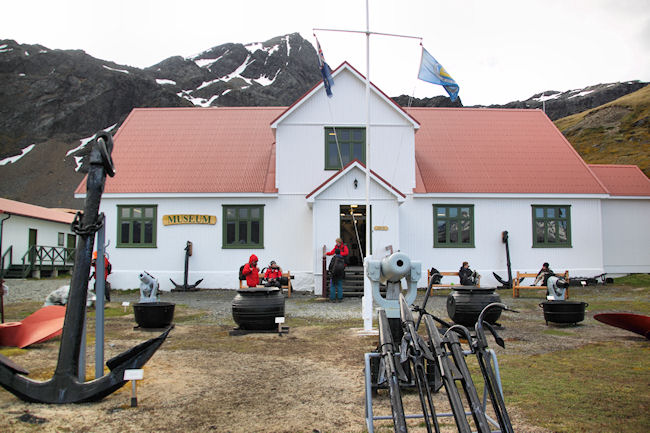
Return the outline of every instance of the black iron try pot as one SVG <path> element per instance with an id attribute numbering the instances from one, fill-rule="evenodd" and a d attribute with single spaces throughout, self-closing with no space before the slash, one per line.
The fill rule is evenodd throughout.
<path id="1" fill-rule="evenodd" d="M 473 326 L 476 322 L 483 308 L 489 304 L 501 301 L 500 296 L 496 293 L 494 288 L 482 288 L 474 286 L 460 286 L 454 288 L 453 292 L 448 295 L 447 300 L 447 311 L 450 317 L 455 323 L 466 326 Z M 487 322 L 494 324 L 501 314 L 501 308 L 492 308 L 486 312 L 484 317 Z"/>
<path id="2" fill-rule="evenodd" d="M 135 320 L 139 327 L 144 328 L 163 328 L 172 323 L 175 308 L 175 304 L 168 302 L 150 302 L 148 303 L 137 303 L 133 305 Z"/>
<path id="3" fill-rule="evenodd" d="M 588 303 L 580 301 L 574 301 L 559 300 L 555 301 L 544 301 L 538 305 L 543 308 L 544 316 L 547 326 L 548 322 L 561 323 L 571 323 L 576 324 L 584 320 L 585 313 L 585 309 L 588 305 Z"/>
<path id="4" fill-rule="evenodd" d="M 256 287 L 237 290 L 237 294 L 232 301 L 232 309 L 233 319 L 241 329 L 248 330 L 270 330 L 278 327 L 275 321 L 275 317 L 284 317 L 285 305 L 285 299 L 280 289 L 275 287 Z"/>

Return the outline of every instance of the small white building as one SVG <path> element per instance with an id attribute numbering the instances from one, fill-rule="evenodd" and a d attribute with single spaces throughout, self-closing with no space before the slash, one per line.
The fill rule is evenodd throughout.
<path id="1" fill-rule="evenodd" d="M 74 262 L 74 252 L 76 245 L 76 236 L 71 229 L 71 224 L 74 219 L 74 214 L 61 210 L 46 208 L 21 202 L 0 198 L 0 241 L 1 263 L 0 270 L 2 275 L 10 277 L 40 276 L 42 271 L 54 276 L 60 271 L 67 271 L 71 269 Z"/>
<path id="2" fill-rule="evenodd" d="M 100 208 L 106 215 L 113 288 L 137 288 L 139 273 L 144 269 L 158 278 L 164 291 L 174 287 L 169 280 L 183 281 L 185 244 L 191 240 L 194 252 L 189 262 L 190 283 L 203 277 L 202 288 L 238 288 L 238 269 L 253 252 L 260 258 L 260 268 L 273 259 L 295 276 L 294 289 L 322 292 L 323 247 L 330 249 L 340 236 L 350 248 L 353 263 L 361 264 L 365 245 L 365 223 L 371 224 L 371 254 L 381 258 L 389 246 L 424 264 L 420 287 L 426 286 L 426 268 L 455 272 L 465 260 L 483 275 L 482 286 L 498 285 L 491 272 L 506 276 L 506 256 L 501 232 L 508 230 L 513 271 L 537 271 L 545 260 L 557 271 L 568 269 L 572 275 L 591 276 L 607 272 L 650 272 L 650 228 L 650 180 L 635 166 L 588 166 L 542 111 L 457 108 L 401 108 L 374 85 L 370 91 L 369 127 L 366 131 L 365 78 L 346 62 L 334 71 L 334 96 L 328 99 L 320 83 L 289 107 L 161 108 L 134 109 L 114 137 L 116 177 L 108 179 Z M 370 213 L 366 210 L 366 163 L 370 169 Z M 85 180 L 75 193 L 84 198 Z M 366 135 L 369 140 L 369 156 L 365 150 Z"/>

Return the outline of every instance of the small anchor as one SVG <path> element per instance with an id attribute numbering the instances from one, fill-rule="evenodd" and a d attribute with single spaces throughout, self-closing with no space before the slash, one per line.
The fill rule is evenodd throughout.
<path id="1" fill-rule="evenodd" d="M 111 154 L 113 147 L 111 134 L 101 131 L 95 135 L 89 157 L 90 165 L 87 180 L 87 193 L 83 213 L 77 213 L 71 228 L 81 237 L 76 249 L 74 269 L 59 351 L 57 366 L 52 379 L 42 382 L 26 378 L 27 371 L 5 357 L 0 357 L 0 385 L 21 399 L 29 402 L 61 404 L 90 402 L 97 401 L 114 392 L 125 384 L 124 371 L 128 369 L 140 369 L 162 344 L 173 327 L 169 326 L 161 335 L 138 345 L 107 361 L 110 372 L 102 377 L 88 382 L 79 382 L 79 356 L 81 350 L 86 311 L 87 279 L 90 269 L 95 233 L 103 223 L 103 214 L 99 215 L 99 207 L 104 187 L 106 176 L 114 176 L 115 172 Z"/>

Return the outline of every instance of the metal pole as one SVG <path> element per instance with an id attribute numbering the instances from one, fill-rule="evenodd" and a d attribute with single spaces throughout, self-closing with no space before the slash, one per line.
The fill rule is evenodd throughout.
<path id="1" fill-rule="evenodd" d="M 95 348 L 95 378 L 101 378 L 104 374 L 104 323 L 105 319 L 104 310 L 105 288 L 105 222 L 97 232 L 97 245 L 98 251 L 95 276 L 96 284 L 96 310 L 95 331 L 96 335 Z"/>
<path id="2" fill-rule="evenodd" d="M 79 382 L 83 383 L 85 382 L 86 364 L 86 318 L 85 315 L 83 319 L 82 332 L 78 361 L 78 375 L 77 375 Z"/>
<path id="3" fill-rule="evenodd" d="M 364 296 L 362 302 L 362 317 L 364 321 L 364 330 L 368 331 L 372 330 L 372 289 L 370 281 L 367 274 L 368 268 L 368 261 L 371 254 L 370 199 L 369 197 L 370 193 L 370 53 L 369 6 L 369 0 L 366 0 L 366 71 L 365 94 L 366 116 L 366 129 L 365 158 L 366 162 L 365 167 L 365 185 L 366 229 L 365 233 L 366 251 L 364 262 Z"/>

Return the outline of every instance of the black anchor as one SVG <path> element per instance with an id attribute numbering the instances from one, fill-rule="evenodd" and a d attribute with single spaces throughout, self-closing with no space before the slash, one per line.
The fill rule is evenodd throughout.
<path id="1" fill-rule="evenodd" d="M 105 183 L 106 175 L 114 176 L 115 172 L 111 154 L 113 147 L 111 134 L 101 131 L 95 135 L 89 157 L 89 169 L 87 179 L 87 191 L 83 213 L 77 213 L 71 227 L 80 237 L 76 250 L 74 268 L 60 345 L 57 365 L 53 377 L 49 380 L 42 382 L 25 378 L 26 371 L 6 358 L 0 356 L 0 385 L 21 399 L 30 402 L 62 404 L 90 402 L 97 401 L 117 390 L 127 382 L 123 379 L 125 369 L 136 369 L 142 367 L 162 344 L 173 327 L 169 327 L 159 336 L 138 345 L 105 362 L 111 372 L 102 377 L 88 382 L 79 382 L 79 357 L 81 349 L 86 310 L 86 300 L 88 287 L 87 278 L 89 274 L 95 233 L 103 223 L 103 214 L 99 215 L 99 207 Z"/>

